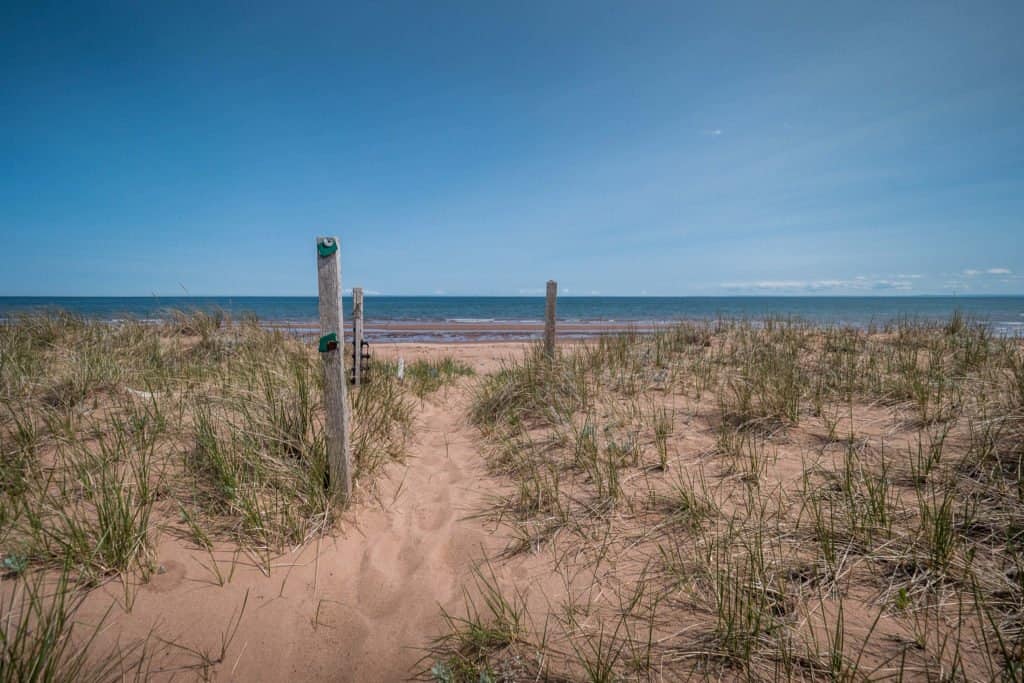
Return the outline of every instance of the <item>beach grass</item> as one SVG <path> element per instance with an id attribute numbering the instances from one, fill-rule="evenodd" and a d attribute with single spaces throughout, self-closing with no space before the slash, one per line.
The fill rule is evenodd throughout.
<path id="1" fill-rule="evenodd" d="M 270 571 L 273 557 L 333 528 L 341 510 L 324 488 L 327 469 L 322 400 L 323 375 L 315 347 L 285 333 L 261 328 L 254 320 L 232 321 L 223 313 L 180 313 L 161 324 L 127 320 L 112 324 L 63 313 L 19 316 L 0 324 L 0 563 L 0 572 L 12 582 L 4 592 L 2 680 L 111 680 L 121 677 L 126 659 L 94 658 L 69 633 L 84 595 L 113 579 L 124 584 L 128 606 L 132 588 L 156 571 L 154 548 L 159 534 L 178 535 L 205 552 L 225 544 L 244 550 Z M 373 381 L 350 391 L 356 501 L 372 490 L 383 465 L 404 458 L 414 425 L 415 400 L 444 384 L 432 377 L 414 392 L 397 378 L 389 363 L 374 360 Z M 460 368 L 444 362 L 437 367 L 447 376 Z"/>
<path id="2" fill-rule="evenodd" d="M 812 326 L 796 320 L 720 321 L 674 324 L 649 335 L 626 333 L 561 348 L 551 359 L 536 345 L 479 380 L 468 417 L 479 428 L 485 460 L 502 491 L 483 514 L 509 530 L 510 544 L 492 563 L 532 563 L 558 587 L 489 583 L 475 593 L 515 605 L 515 637 L 466 644 L 467 634 L 502 619 L 468 599 L 466 619 L 445 618 L 450 630 L 436 641 L 432 661 L 454 681 L 501 680 L 501 671 L 527 671 L 529 680 L 831 679 L 1020 680 L 1024 674 L 1024 348 L 1020 340 L 993 336 L 988 327 L 956 315 L 944 324 L 902 320 L 866 329 Z"/>
<path id="3" fill-rule="evenodd" d="M 222 314 L 178 314 L 163 326 L 130 321 L 113 325 L 62 314 L 22 317 L 0 327 L 2 351 L 0 402 L 4 481 L 0 513 L 5 550 L 33 565 L 71 566 L 91 580 L 131 570 L 148 572 L 155 510 L 179 517 L 191 535 L 229 538 L 265 555 L 301 543 L 332 523 L 336 510 L 323 485 L 327 466 L 321 401 L 322 374 L 315 352 L 289 335 L 262 329 L 252 321 L 233 323 Z M 412 425 L 411 399 L 394 376 L 383 368 L 374 382 L 352 392 L 355 480 L 368 487 L 382 464 L 402 457 Z"/>
<path id="4" fill-rule="evenodd" d="M 406 365 L 404 374 L 405 380 L 413 394 L 421 399 L 426 396 L 454 383 L 461 377 L 471 376 L 475 374 L 474 369 L 467 364 L 449 356 L 444 356 L 439 358 L 418 359 Z"/>
<path id="5" fill-rule="evenodd" d="M 863 679 L 1022 680 L 1024 670 L 1024 346 L 960 315 L 940 324 L 903 320 L 868 328 L 823 327 L 782 319 L 675 324 L 648 334 L 627 332 L 560 347 L 552 359 L 536 344 L 484 376 L 444 354 L 407 364 L 403 381 L 391 361 L 373 360 L 369 383 L 350 391 L 356 502 L 372 493 L 384 467 L 407 456 L 421 402 L 466 378 L 471 391 L 466 419 L 478 432 L 491 503 L 477 514 L 507 533 L 508 546 L 476 566 L 460 609 L 447 608 L 422 665 L 423 678 L 453 681 L 510 680 Z M 103 622 L 78 620 L 82 601 L 100 586 L 119 581 L 130 608 L 133 588 L 157 571 L 155 549 L 160 534 L 172 534 L 209 556 L 218 586 L 228 581 L 212 557 L 215 547 L 244 552 L 269 574 L 273 558 L 335 529 L 342 511 L 326 493 L 321 364 L 314 348 L 293 336 L 219 313 L 178 314 L 164 323 L 102 322 L 56 313 L 15 318 L 0 325 L 0 606 L 4 649 L 0 680 L 109 680 L 146 677 L 151 665 L 149 639 L 98 649 Z M 209 678 L 223 659 L 216 651 L 194 650 L 191 672 Z"/>
<path id="6" fill-rule="evenodd" d="M 148 639 L 142 639 L 122 647 L 96 648 L 95 644 L 107 621 L 106 613 L 98 622 L 90 624 L 79 621 L 79 613 L 85 594 L 73 586 L 67 572 L 59 572 L 56 576 L 46 577 L 40 574 L 13 578 L 14 586 L 0 601 L 0 680 L 4 683 L 22 683 L 26 681 L 104 683 L 130 679 L 143 680 L 149 673 L 150 654 Z"/>

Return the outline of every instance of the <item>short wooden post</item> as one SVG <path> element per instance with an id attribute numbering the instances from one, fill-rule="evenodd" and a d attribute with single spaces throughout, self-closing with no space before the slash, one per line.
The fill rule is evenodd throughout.
<path id="1" fill-rule="evenodd" d="M 328 463 L 328 485 L 332 494 L 347 503 L 351 493 L 351 476 L 349 438 L 349 418 L 343 350 L 344 344 L 341 287 L 340 244 L 337 237 L 319 237 L 316 239 L 320 330 L 319 348 L 324 372 L 324 397 L 326 440 Z"/>
<path id="2" fill-rule="evenodd" d="M 552 280 L 548 280 L 546 290 L 546 307 L 545 314 L 544 345 L 545 353 L 550 357 L 554 357 L 555 352 L 556 318 L 557 281 Z"/>
<path id="3" fill-rule="evenodd" d="M 352 293 L 353 341 L 353 384 L 358 387 L 361 383 L 362 375 L 363 310 L 363 292 L 362 288 L 353 288 Z"/>

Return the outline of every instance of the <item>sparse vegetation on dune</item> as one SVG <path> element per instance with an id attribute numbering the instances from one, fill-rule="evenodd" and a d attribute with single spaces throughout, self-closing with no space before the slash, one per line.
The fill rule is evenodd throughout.
<path id="1" fill-rule="evenodd" d="M 144 679 L 148 672 L 147 641 L 141 641 L 122 648 L 94 648 L 93 643 L 103 628 L 105 619 L 94 625 L 78 623 L 77 618 L 84 594 L 69 584 L 67 573 L 60 573 L 55 581 L 48 582 L 41 574 L 21 580 L 0 601 L 0 680 L 4 683 L 79 681 L 86 683 L 100 683 L 121 681 L 127 678 Z"/>
<path id="2" fill-rule="evenodd" d="M 0 573 L 13 580 L 2 591 L 0 680 L 79 680 L 120 678 L 130 650 L 111 668 L 79 650 L 81 640 L 68 640 L 74 612 L 86 591 L 112 578 L 121 578 L 127 588 L 155 570 L 153 552 L 158 532 L 177 534 L 207 551 L 216 543 L 234 544 L 269 567 L 272 556 L 332 526 L 338 507 L 324 489 L 326 467 L 322 404 L 322 373 L 315 347 L 281 332 L 262 329 L 254 320 L 230 321 L 222 314 L 179 314 L 163 325 L 131 321 L 110 324 L 57 313 L 16 318 L 0 325 Z M 358 493 L 372 487 L 374 476 L 385 463 L 403 458 L 413 425 L 415 401 L 387 363 L 376 363 L 372 382 L 350 392 L 353 417 L 352 449 Z M 415 391 L 420 397 L 433 389 L 425 385 Z"/>
<path id="3" fill-rule="evenodd" d="M 421 399 L 427 395 L 455 382 L 458 378 L 473 375 L 475 371 L 470 366 L 449 356 L 432 359 L 419 359 L 408 364 L 405 369 L 405 380 L 413 394 Z"/>
<path id="4" fill-rule="evenodd" d="M 621 334 L 562 349 L 550 360 L 537 347 L 479 381 L 469 418 L 481 431 L 488 465 L 504 485 L 488 514 L 511 530 L 513 541 L 481 581 L 464 615 L 445 615 L 450 630 L 436 641 L 425 677 L 451 681 L 508 680 L 859 679 L 1020 680 L 1024 677 L 1024 354 L 1020 340 L 993 337 L 987 327 L 956 316 L 946 324 L 900 321 L 873 329 L 817 328 L 790 320 L 680 324 L 649 335 Z M 503 563 L 524 563 L 545 579 L 527 584 L 494 578 Z"/>
<path id="5" fill-rule="evenodd" d="M 562 348 L 550 359 L 536 346 L 491 374 L 472 379 L 468 421 L 480 432 L 493 504 L 480 513 L 512 533 L 505 551 L 479 566 L 465 593 L 465 607 L 442 613 L 444 627 L 423 662 L 423 677 L 447 681 L 518 680 L 843 679 L 1021 680 L 1024 676 L 1024 352 L 1020 340 L 993 337 L 987 328 L 958 316 L 941 325 L 902 321 L 873 329 L 819 328 L 788 320 L 674 325 L 648 335 L 625 333 Z M 217 584 L 225 581 L 212 550 L 242 553 L 268 573 L 275 556 L 333 528 L 339 508 L 326 494 L 321 369 L 315 348 L 287 334 L 216 314 L 180 314 L 162 325 L 130 321 L 112 325 L 61 314 L 24 317 L 0 324 L 0 680 L 111 680 L 151 673 L 155 639 L 109 645 L 103 619 L 78 620 L 84 599 L 104 582 L 121 581 L 128 609 L 136 586 L 156 570 L 156 536 L 166 533 L 208 558 Z M 468 365 L 443 357 L 408 363 L 402 383 L 392 363 L 375 361 L 368 384 L 350 392 L 357 495 L 370 491 L 382 467 L 406 455 L 417 410 L 444 409 L 427 397 L 474 373 Z M 187 672 L 207 677 L 217 668 L 242 617 L 245 603 L 230 620 L 219 651 L 176 646 L 196 659 Z"/>

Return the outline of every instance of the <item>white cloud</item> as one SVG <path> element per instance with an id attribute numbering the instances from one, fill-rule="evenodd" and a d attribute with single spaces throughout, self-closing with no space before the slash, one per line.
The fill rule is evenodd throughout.
<path id="1" fill-rule="evenodd" d="M 745 282 L 727 282 L 720 285 L 723 289 L 781 292 L 811 292 L 855 290 L 859 291 L 868 290 L 889 290 L 908 291 L 913 288 L 913 283 L 908 279 L 899 277 L 891 278 L 871 278 L 861 275 L 851 280 L 833 279 L 809 280 L 768 280 Z"/>
<path id="2" fill-rule="evenodd" d="M 884 289 L 907 290 L 912 289 L 912 283 L 906 280 L 886 280 L 878 280 L 873 283 L 873 289 Z"/>
<path id="3" fill-rule="evenodd" d="M 979 268 L 963 269 L 962 274 L 968 277 L 975 277 L 981 275 L 1009 275 L 1013 273 L 1010 269 L 1003 267 L 989 267 L 991 268 L 981 269 Z"/>
<path id="4" fill-rule="evenodd" d="M 722 283 L 722 287 L 728 289 L 746 289 L 769 290 L 806 289 L 812 284 L 805 281 L 793 281 L 768 281 L 746 282 L 732 282 Z"/>

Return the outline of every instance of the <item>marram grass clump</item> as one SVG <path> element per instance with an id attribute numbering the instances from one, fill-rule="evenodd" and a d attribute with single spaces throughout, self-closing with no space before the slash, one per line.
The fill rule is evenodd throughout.
<path id="1" fill-rule="evenodd" d="M 15 317 L 0 326 L 0 552 L 34 567 L 63 567 L 79 578 L 93 583 L 105 576 L 133 573 L 144 578 L 152 568 L 152 552 L 158 528 L 187 536 L 203 547 L 218 539 L 241 544 L 267 557 L 331 527 L 337 508 L 324 489 L 326 462 L 322 402 L 322 370 L 315 348 L 286 333 L 261 328 L 254 320 L 233 321 L 224 313 L 177 313 L 164 325 L 131 321 L 109 323 L 61 313 Z M 368 488 L 383 464 L 403 457 L 413 425 L 414 405 L 408 389 L 383 367 L 370 383 L 351 392 L 353 453 L 358 491 Z"/>
<path id="2" fill-rule="evenodd" d="M 472 376 L 474 372 L 473 368 L 467 364 L 448 356 L 434 359 L 419 359 L 406 365 L 404 374 L 405 380 L 413 394 L 421 398 L 457 381 L 461 377 Z"/>
<path id="3" fill-rule="evenodd" d="M 645 335 L 627 333 L 562 348 L 550 359 L 536 346 L 479 381 L 468 417 L 480 430 L 484 457 L 501 491 L 481 513 L 508 530 L 509 544 L 492 562 L 489 583 L 477 593 L 514 606 L 515 639 L 487 637 L 493 632 L 507 633 L 509 610 L 479 610 L 467 599 L 466 619 L 450 618 L 432 653 L 434 679 L 451 680 L 809 680 L 1021 680 L 1024 670 L 1024 352 L 1021 339 L 994 336 L 987 326 L 957 315 L 944 324 L 901 320 L 867 329 L 813 326 L 797 320 L 686 322 Z M 525 565 L 513 572 L 499 571 L 505 561 Z"/>

